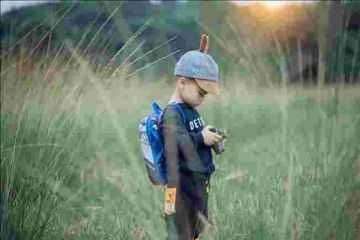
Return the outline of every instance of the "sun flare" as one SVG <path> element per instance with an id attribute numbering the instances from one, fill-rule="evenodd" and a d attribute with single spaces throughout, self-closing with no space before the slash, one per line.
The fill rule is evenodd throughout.
<path id="1" fill-rule="evenodd" d="M 260 2 L 266 6 L 266 7 L 274 9 L 283 7 L 285 5 L 289 2 L 285 1 L 278 1 L 280 0 L 274 1 L 268 0 L 266 1 L 262 1 Z"/>
<path id="2" fill-rule="evenodd" d="M 247 0 L 235 0 L 231 2 L 239 6 L 259 5 L 265 6 L 269 8 L 270 9 L 276 9 L 281 8 L 287 5 L 305 4 L 309 3 L 313 3 L 316 1 L 312 0 L 303 1 L 301 0 L 294 0 L 290 1 L 286 0 L 255 0 L 251 1 Z"/>

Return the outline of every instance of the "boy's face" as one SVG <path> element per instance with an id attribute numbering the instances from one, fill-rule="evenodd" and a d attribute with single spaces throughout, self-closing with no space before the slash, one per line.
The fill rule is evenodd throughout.
<path id="1" fill-rule="evenodd" d="M 180 94 L 184 102 L 192 106 L 192 107 L 196 107 L 200 105 L 202 103 L 207 92 L 198 85 L 194 79 L 191 79 L 183 77 L 179 79 L 179 84 Z"/>

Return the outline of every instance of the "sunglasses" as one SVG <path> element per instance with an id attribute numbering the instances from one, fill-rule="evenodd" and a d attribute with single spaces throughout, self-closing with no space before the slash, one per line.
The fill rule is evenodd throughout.
<path id="1" fill-rule="evenodd" d="M 208 92 L 202 88 L 201 87 L 197 82 L 195 79 L 196 78 L 187 78 L 190 80 L 194 82 L 196 82 L 194 83 L 198 86 L 199 92 L 197 93 L 201 94 L 199 95 L 203 97 L 205 96 L 209 93 Z"/>

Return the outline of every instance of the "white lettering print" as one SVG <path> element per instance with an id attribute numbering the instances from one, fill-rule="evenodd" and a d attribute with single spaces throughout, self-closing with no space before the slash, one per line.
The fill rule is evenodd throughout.
<path id="1" fill-rule="evenodd" d="M 194 122 L 195 127 L 198 128 L 199 128 L 198 124 L 198 120 L 200 119 L 195 119 Z"/>
<path id="2" fill-rule="evenodd" d="M 191 131 L 195 129 L 202 128 L 200 127 L 204 126 L 204 122 L 202 118 L 197 118 L 191 121 L 189 121 L 190 132 Z"/>
<path id="3" fill-rule="evenodd" d="M 190 128 L 191 132 L 194 128 L 194 125 L 192 121 L 189 122 Z"/>

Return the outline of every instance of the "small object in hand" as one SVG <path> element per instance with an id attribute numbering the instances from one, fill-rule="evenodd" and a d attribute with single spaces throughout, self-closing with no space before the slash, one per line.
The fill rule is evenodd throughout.
<path id="1" fill-rule="evenodd" d="M 222 137 L 222 139 L 221 141 L 217 143 L 212 146 L 213 149 L 216 154 L 221 154 L 225 150 L 224 146 L 224 142 L 227 137 L 226 131 L 221 130 L 216 128 L 209 128 L 210 131 L 218 134 Z"/>

